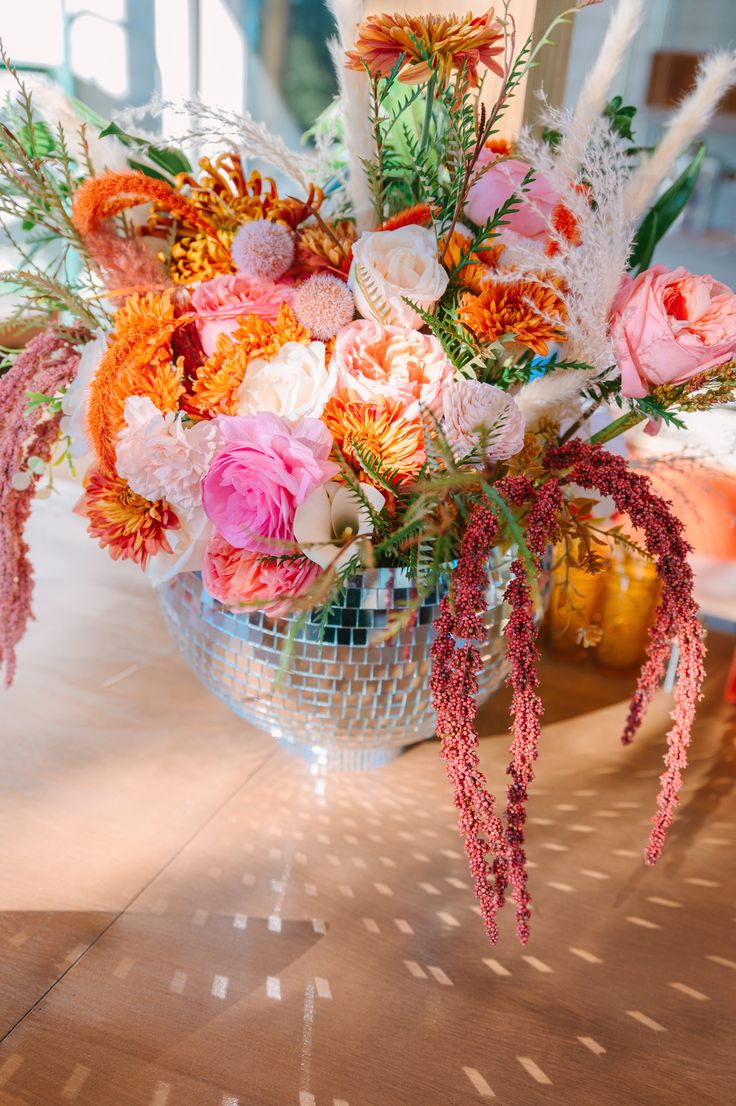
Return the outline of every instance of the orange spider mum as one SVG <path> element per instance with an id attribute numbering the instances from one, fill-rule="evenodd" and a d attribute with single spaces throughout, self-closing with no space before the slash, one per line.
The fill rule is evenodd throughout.
<path id="1" fill-rule="evenodd" d="M 176 179 L 177 188 L 186 191 L 187 200 L 209 228 L 204 230 L 191 220 L 182 222 L 176 226 L 176 239 L 172 247 L 170 271 L 173 280 L 178 283 L 189 283 L 236 271 L 230 253 L 232 241 L 239 227 L 245 222 L 263 219 L 282 222 L 294 230 L 319 208 L 324 198 L 321 190 L 312 185 L 305 201 L 279 196 L 275 182 L 255 171 L 246 176 L 239 155 L 232 153 L 218 156 L 214 161 L 204 157 L 200 162 L 201 175 L 197 178 L 181 173 Z M 165 205 L 158 205 L 150 221 L 151 232 L 164 238 L 169 232 L 172 220 L 158 211 L 169 212 Z"/>
<path id="2" fill-rule="evenodd" d="M 397 483 L 405 483 L 417 474 L 426 458 L 421 421 L 405 419 L 402 406 L 395 401 L 379 400 L 372 402 L 349 401 L 333 397 L 326 405 L 322 417 L 343 454 L 365 481 L 376 483 L 361 467 L 355 447 L 380 459 L 384 467 L 397 472 Z"/>
<path id="3" fill-rule="evenodd" d="M 86 477 L 84 494 L 74 510 L 88 519 L 88 531 L 114 559 L 132 559 L 144 569 L 149 557 L 161 552 L 172 553 L 166 532 L 178 529 L 180 525 L 178 517 L 165 500 L 152 502 L 132 491 L 127 482 L 116 475 L 107 475 L 94 468 Z"/>
<path id="4" fill-rule="evenodd" d="M 493 342 L 508 334 L 514 335 L 518 342 L 529 347 L 536 355 L 545 356 L 549 353 L 549 343 L 566 340 L 562 325 L 567 317 L 564 306 L 559 296 L 551 289 L 532 281 L 518 281 L 511 283 L 489 282 L 484 285 L 479 295 L 465 293 L 461 296 L 458 309 L 458 319 L 470 329 L 480 342 Z"/>
<path id="5" fill-rule="evenodd" d="M 354 224 L 348 220 L 340 220 L 334 223 L 323 226 L 315 223 L 304 226 L 297 232 L 295 265 L 296 269 L 313 273 L 324 272 L 347 278 L 350 269 L 352 254 L 352 246 L 357 238 L 357 231 Z"/>
<path id="6" fill-rule="evenodd" d="M 467 249 L 469 241 L 467 233 L 455 229 L 448 241 L 440 242 L 440 255 L 446 269 L 450 272 L 469 257 L 469 262 L 458 271 L 456 279 L 460 285 L 476 293 L 481 291 L 485 280 L 496 266 L 505 247 L 503 243 L 490 241 L 490 244 L 468 254 Z"/>
<path id="7" fill-rule="evenodd" d="M 238 328 L 231 337 L 222 334 L 218 336 L 216 350 L 196 373 L 187 405 L 204 417 L 213 417 L 217 414 L 232 414 L 236 412 L 237 392 L 245 376 L 248 363 L 255 358 L 271 359 L 288 342 L 310 342 L 310 332 L 299 324 L 289 305 L 282 304 L 275 322 L 271 322 L 258 316 L 248 315 L 238 319 Z"/>
<path id="8" fill-rule="evenodd" d="M 144 296 L 136 295 L 129 297 L 115 314 L 115 328 L 90 388 L 88 415 L 88 430 L 101 466 L 107 473 L 115 473 L 116 438 L 123 425 L 123 410 L 125 399 L 131 395 L 147 395 L 162 412 L 177 411 L 182 391 L 183 364 L 174 365 L 171 341 L 177 323 L 170 293 L 158 294 L 150 293 Z"/>
<path id="9" fill-rule="evenodd" d="M 495 57 L 503 52 L 503 28 L 490 8 L 483 16 L 463 16 L 431 14 L 424 16 L 378 14 L 370 16 L 359 25 L 355 49 L 347 52 L 348 67 L 362 71 L 367 66 L 373 77 L 387 77 L 403 54 L 404 59 L 399 76 L 400 81 L 413 83 L 427 80 L 434 72 L 443 84 L 447 83 L 453 70 L 465 70 L 466 79 L 473 87 L 478 84 L 478 64 L 485 65 L 501 77 L 503 72 Z"/>

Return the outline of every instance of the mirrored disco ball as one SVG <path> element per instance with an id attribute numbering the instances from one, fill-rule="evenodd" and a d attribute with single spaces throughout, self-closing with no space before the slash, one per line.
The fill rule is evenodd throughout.
<path id="1" fill-rule="evenodd" d="M 160 603 L 173 636 L 187 661 L 204 685 L 244 720 L 270 733 L 282 746 L 316 765 L 335 770 L 371 769 L 393 758 L 405 746 L 433 736 L 435 721 L 429 688 L 430 648 L 442 591 L 431 593 L 408 625 L 387 641 L 378 640 L 391 614 L 405 607 L 416 594 L 405 570 L 377 569 L 358 575 L 344 591 L 341 605 L 333 608 L 324 627 L 316 611 L 297 631 L 290 656 L 277 683 L 283 650 L 296 616 L 273 620 L 258 612 L 236 612 L 209 596 L 198 573 L 180 574 L 159 588 Z M 501 598 L 509 576 L 511 555 L 499 555 L 490 567 L 486 622 L 488 630 L 483 669 L 479 676 L 481 702 L 501 686 L 507 672 L 501 631 L 508 613 Z"/>

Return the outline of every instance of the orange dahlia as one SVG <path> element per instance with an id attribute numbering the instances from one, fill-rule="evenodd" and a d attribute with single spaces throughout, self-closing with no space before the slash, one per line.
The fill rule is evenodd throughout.
<path id="1" fill-rule="evenodd" d="M 288 305 L 282 303 L 275 323 L 254 314 L 238 319 L 238 329 L 230 336 L 219 334 L 215 351 L 196 372 L 191 395 L 188 399 L 188 406 L 204 417 L 213 417 L 217 414 L 232 414 L 236 412 L 237 392 L 244 379 L 249 362 L 255 358 L 272 359 L 287 342 L 308 343 L 311 339 L 310 332 L 299 324 L 293 311 Z"/>
<path id="2" fill-rule="evenodd" d="M 171 293 L 129 296 L 115 315 L 115 328 L 90 388 L 88 415 L 88 430 L 102 469 L 110 473 L 115 471 L 116 438 L 123 425 L 123 409 L 126 398 L 131 395 L 148 396 L 163 413 L 177 410 L 183 390 L 183 364 L 173 365 L 172 339 L 177 323 Z"/>
<path id="3" fill-rule="evenodd" d="M 116 475 L 108 475 L 94 468 L 86 477 L 84 494 L 74 510 L 88 519 L 88 531 L 114 559 L 131 559 L 145 568 L 149 557 L 161 552 L 172 553 L 166 532 L 178 529 L 180 525 L 178 517 L 165 500 L 152 502 L 132 491 L 127 482 Z"/>
<path id="4" fill-rule="evenodd" d="M 567 316 L 562 300 L 553 290 L 535 282 L 522 280 L 510 283 L 490 282 L 484 284 L 479 294 L 465 293 L 459 299 L 458 320 L 468 327 L 480 342 L 493 342 L 505 335 L 513 334 L 518 342 L 529 347 L 536 355 L 545 356 L 549 353 L 549 343 L 564 341 L 566 337 L 562 328 Z"/>
<path id="5" fill-rule="evenodd" d="M 404 417 L 402 405 L 394 401 L 380 399 L 367 403 L 333 397 L 326 405 L 322 418 L 344 456 L 355 468 L 363 480 L 377 484 L 362 468 L 356 450 L 356 445 L 364 455 L 368 453 L 379 459 L 385 469 L 396 470 L 398 483 L 403 483 L 416 476 L 426 458 L 421 421 L 417 419 L 409 420 Z"/>
<path id="6" fill-rule="evenodd" d="M 423 16 L 378 14 L 370 16 L 359 25 L 355 49 L 347 52 L 349 68 L 362 70 L 367 66 L 373 77 L 386 77 L 403 56 L 399 80 L 412 83 L 423 81 L 435 73 L 443 84 L 447 83 L 453 70 L 465 70 L 466 78 L 473 87 L 478 84 L 478 65 L 483 64 L 502 77 L 503 72 L 495 57 L 503 52 L 503 30 L 491 7 L 483 16 L 468 14 L 463 16 L 431 14 Z"/>

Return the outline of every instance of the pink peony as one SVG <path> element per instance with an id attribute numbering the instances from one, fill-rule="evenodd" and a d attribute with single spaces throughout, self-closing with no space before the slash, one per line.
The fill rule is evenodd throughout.
<path id="1" fill-rule="evenodd" d="M 291 607 L 290 599 L 307 591 L 320 574 L 320 567 L 307 559 L 264 562 L 257 555 L 233 546 L 220 534 L 215 532 L 211 537 L 206 550 L 202 570 L 203 582 L 208 592 L 216 599 L 228 606 L 263 604 L 262 608 L 268 616 L 275 618 L 288 613 Z"/>
<path id="2" fill-rule="evenodd" d="M 530 168 L 529 164 L 517 159 L 496 160 L 499 156 L 487 148 L 482 151 L 478 160 L 478 168 L 491 164 L 470 188 L 464 214 L 481 227 L 519 188 Z M 523 194 L 524 198 L 515 211 L 505 216 L 504 225 L 497 228 L 500 241 L 513 241 L 515 237 L 543 241 L 549 233 L 553 213 L 562 197 L 550 180 L 537 172 L 534 178 Z"/>
<path id="3" fill-rule="evenodd" d="M 450 384 L 443 394 L 443 414 L 442 429 L 455 457 L 460 460 L 478 448 L 481 431 L 487 435 L 486 455 L 491 461 L 505 460 L 517 453 L 524 446 L 525 418 L 513 397 L 496 386 L 474 380 L 460 380 Z"/>
<path id="4" fill-rule="evenodd" d="M 270 320 L 276 320 L 281 303 L 292 303 L 296 291 L 291 285 L 277 283 L 269 279 L 240 274 L 219 276 L 199 284 L 192 296 L 192 305 L 197 317 L 196 322 L 205 355 L 210 356 L 215 352 L 218 336 L 222 333 L 230 335 L 237 329 L 239 316 L 255 315 Z"/>
<path id="5" fill-rule="evenodd" d="M 453 377 L 454 369 L 437 339 L 429 335 L 395 326 L 386 326 L 371 320 L 359 320 L 351 323 L 340 332 L 334 346 L 333 363 L 337 368 L 338 381 L 337 394 L 347 400 L 369 402 L 381 397 L 399 402 L 407 419 L 416 419 L 421 405 L 431 409 L 439 416 L 442 406 L 441 391 Z"/>
<path id="6" fill-rule="evenodd" d="M 724 363 L 736 355 L 736 296 L 730 288 L 708 275 L 693 275 L 680 266 L 672 271 L 658 265 L 634 278 L 626 278 L 614 302 L 611 317 L 611 336 L 621 373 L 623 395 L 638 398 L 646 396 L 651 388 L 668 384 L 679 384 L 704 371 Z"/>
<path id="7" fill-rule="evenodd" d="M 219 416 L 216 420 L 222 445 L 203 482 L 203 502 L 206 513 L 217 529 L 234 547 L 256 553 L 279 553 L 292 551 L 286 546 L 294 541 L 293 522 L 296 509 L 314 488 L 336 474 L 339 467 L 328 460 L 333 438 L 323 423 L 315 419 L 304 419 L 292 426 L 277 415 L 261 412 L 251 416 Z"/>

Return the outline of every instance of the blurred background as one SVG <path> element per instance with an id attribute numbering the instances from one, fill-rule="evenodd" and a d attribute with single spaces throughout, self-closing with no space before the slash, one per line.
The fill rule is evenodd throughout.
<path id="1" fill-rule="evenodd" d="M 167 100 L 200 95 L 206 102 L 234 111 L 246 109 L 298 149 L 302 134 L 333 99 L 335 84 L 326 44 L 333 22 L 322 0 L 28 0 L 5 5 L 2 33 L 6 49 L 15 64 L 30 75 L 58 83 L 107 118 L 128 107 L 142 105 L 157 93 Z M 732 0 L 649 0 L 645 19 L 617 86 L 625 102 L 641 105 L 635 128 L 640 142 L 655 141 L 666 109 L 689 87 L 698 58 L 712 48 L 736 44 L 736 9 Z M 706 136 L 708 154 L 693 203 L 660 252 L 660 261 L 685 263 L 694 271 L 710 271 L 733 286 L 736 282 L 736 97 L 732 94 Z M 532 118 L 536 105 L 535 88 L 542 86 L 555 103 L 573 104 L 611 12 L 612 2 L 608 0 L 581 11 L 570 26 L 556 31 L 557 48 L 547 50 L 524 105 L 519 103 L 517 113 Z M 512 7 L 522 29 L 542 29 L 563 6 L 562 0 L 516 0 Z M 165 115 L 152 123 L 152 129 L 182 129 Z M 401 8 L 441 10 L 443 3 L 410 3 Z"/>

